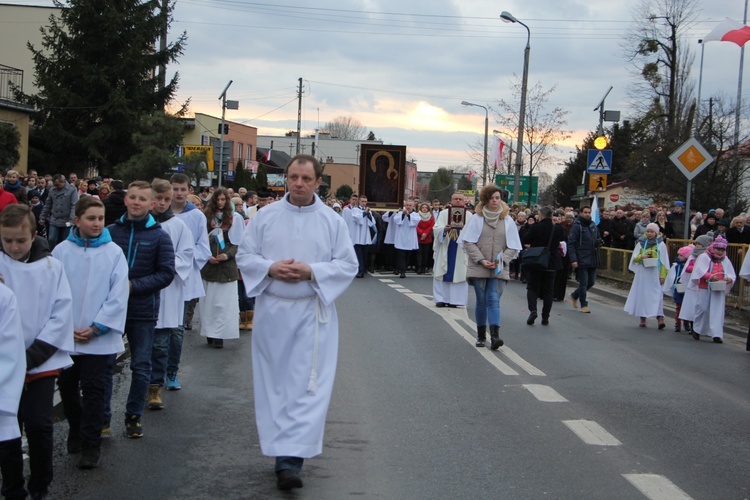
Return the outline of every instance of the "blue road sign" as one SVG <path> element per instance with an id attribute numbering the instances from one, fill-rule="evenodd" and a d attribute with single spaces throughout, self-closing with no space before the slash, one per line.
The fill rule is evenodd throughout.
<path id="1" fill-rule="evenodd" d="M 612 150 L 606 150 L 588 149 L 587 168 L 587 173 L 609 174 L 611 173 L 612 161 Z"/>

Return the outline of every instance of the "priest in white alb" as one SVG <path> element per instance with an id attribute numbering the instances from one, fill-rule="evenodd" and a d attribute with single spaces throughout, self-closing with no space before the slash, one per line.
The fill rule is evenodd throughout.
<path id="1" fill-rule="evenodd" d="M 281 490 L 303 487 L 299 474 L 304 460 L 322 453 L 325 420 L 332 393 L 338 354 L 338 322 L 334 302 L 350 285 L 358 270 L 358 263 L 345 221 L 314 194 L 322 180 L 321 164 L 311 155 L 296 155 L 286 168 L 288 192 L 282 200 L 265 207 L 249 222 L 236 257 L 249 296 L 256 297 L 256 311 L 252 340 L 253 377 L 256 421 L 262 453 L 276 458 L 277 487 Z"/>
<path id="2" fill-rule="evenodd" d="M 468 283 L 466 278 L 467 270 L 467 257 L 463 248 L 457 244 L 461 229 L 457 228 L 452 228 L 449 220 L 450 208 L 446 208 L 440 212 L 433 229 L 435 258 L 433 274 L 433 299 L 437 307 L 446 307 L 465 306 L 468 301 Z M 463 194 L 456 192 L 451 197 L 451 207 L 465 207 L 465 199 Z M 467 209 L 463 223 L 467 224 L 472 215 Z"/>

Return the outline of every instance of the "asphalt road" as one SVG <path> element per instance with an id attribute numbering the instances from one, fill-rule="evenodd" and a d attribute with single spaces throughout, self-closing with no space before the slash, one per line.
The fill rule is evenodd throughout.
<path id="1" fill-rule="evenodd" d="M 64 451 L 67 423 L 56 424 L 55 480 L 51 492 L 53 498 L 108 499 L 258 498 L 507 499 L 563 498 L 568 499 L 742 499 L 750 497 L 750 482 L 745 476 L 750 467 L 750 355 L 737 340 L 720 345 L 652 327 L 642 330 L 612 297 L 592 300 L 590 316 L 574 311 L 568 303 L 555 303 L 550 326 L 526 326 L 525 290 L 520 282 L 511 282 L 502 298 L 501 336 L 507 344 L 497 352 L 474 347 L 472 292 L 469 309 L 437 309 L 432 305 L 430 277 L 368 276 L 355 282 L 338 302 L 341 336 L 337 381 L 327 425 L 324 455 L 305 462 L 303 490 L 284 494 L 276 491 L 271 458 L 261 456 L 254 423 L 249 332 L 219 350 L 208 347 L 195 329 L 187 335 L 180 378 L 185 389 L 165 395 L 166 409 L 144 415 L 144 439 L 127 440 L 121 418 L 129 379 L 128 370 L 116 377 L 113 435 L 104 445 L 100 469 L 82 472 Z"/>

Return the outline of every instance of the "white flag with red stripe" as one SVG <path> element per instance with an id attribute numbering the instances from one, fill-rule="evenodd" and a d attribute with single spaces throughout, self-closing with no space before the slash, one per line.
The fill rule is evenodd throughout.
<path id="1" fill-rule="evenodd" d="M 703 43 L 711 41 L 724 41 L 734 43 L 741 47 L 750 40 L 750 27 L 732 19 L 727 18 L 712 30 L 708 35 L 703 38 Z"/>

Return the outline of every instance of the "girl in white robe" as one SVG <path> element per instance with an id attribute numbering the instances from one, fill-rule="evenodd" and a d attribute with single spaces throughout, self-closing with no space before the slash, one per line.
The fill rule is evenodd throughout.
<path id="1" fill-rule="evenodd" d="M 692 332 L 692 326 L 695 316 L 696 305 L 698 300 L 698 289 L 693 289 L 689 286 L 691 276 L 697 257 L 703 253 L 713 240 L 712 236 L 706 235 L 700 235 L 695 241 L 693 251 L 688 259 L 681 275 L 677 282 L 688 285 L 683 298 L 683 302 L 678 315 L 679 318 L 688 323 L 686 331 Z"/>
<path id="2" fill-rule="evenodd" d="M 646 327 L 646 318 L 653 317 L 657 318 L 659 330 L 664 328 L 663 297 L 662 286 L 667 276 L 670 266 L 667 247 L 659 236 L 659 227 L 654 223 L 650 223 L 644 236 L 640 238 L 631 256 L 629 268 L 635 275 L 624 309 L 629 314 L 640 317 L 640 327 Z M 647 266 L 643 259 L 656 259 L 654 266 Z"/>
<path id="3" fill-rule="evenodd" d="M 215 190 L 204 211 L 208 222 L 208 231 L 212 256 L 201 272 L 206 296 L 197 304 L 201 322 L 201 335 L 207 338 L 208 344 L 216 348 L 222 348 L 224 339 L 239 339 L 239 321 L 238 282 L 239 276 L 235 256 L 244 232 L 244 221 L 242 216 L 232 209 L 226 189 L 220 188 Z"/>
<path id="4" fill-rule="evenodd" d="M 17 417 L 26 371 L 26 362 L 24 340 L 16 298 L 12 291 L 2 283 L 0 276 L 0 463 L 2 467 L 3 492 L 9 497 L 20 497 L 24 482 L 23 471 L 23 457 L 21 436 Z"/>
<path id="5" fill-rule="evenodd" d="M 730 260 L 726 255 L 727 241 L 723 236 L 719 236 L 696 261 L 691 277 L 689 288 L 697 290 L 698 296 L 692 335 L 695 340 L 699 340 L 701 335 L 713 337 L 713 343 L 723 343 L 723 333 L 726 294 L 730 291 L 736 279 L 736 273 Z M 712 289 L 711 282 L 724 283 L 720 290 Z"/>
<path id="6" fill-rule="evenodd" d="M 55 247 L 52 254 L 62 263 L 70 282 L 76 284 L 71 287 L 75 343 L 72 353 L 74 365 L 62 372 L 59 383 L 64 412 L 69 425 L 68 448 L 70 454 L 83 450 L 78 466 L 82 468 L 95 468 L 99 461 L 102 428 L 105 424 L 105 375 L 110 357 L 124 351 L 123 337 L 129 294 L 128 268 L 125 256 L 120 247 L 113 243 L 104 222 L 105 208 L 101 202 L 92 197 L 82 197 L 76 205 L 73 229 L 67 239 Z"/>

